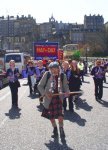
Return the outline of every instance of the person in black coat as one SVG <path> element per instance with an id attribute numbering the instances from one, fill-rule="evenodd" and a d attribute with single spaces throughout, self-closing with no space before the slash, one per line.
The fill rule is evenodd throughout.
<path id="1" fill-rule="evenodd" d="M 80 88 L 82 84 L 81 82 L 80 75 L 80 71 L 77 66 L 77 61 L 73 60 L 70 64 L 70 69 L 71 71 L 69 81 L 69 89 L 71 92 L 76 91 L 80 91 Z M 73 96 L 75 95 L 70 95 L 69 98 L 69 110 L 73 112 L 74 111 L 74 107 L 73 102 L 75 102 L 75 104 L 76 104 L 78 96 L 77 95 Z"/>
<path id="2" fill-rule="evenodd" d="M 9 64 L 10 66 L 9 70 L 8 68 L 6 74 L 6 75 L 9 81 L 9 86 L 11 91 L 12 99 L 12 107 L 18 108 L 18 87 L 20 87 L 20 82 L 18 80 L 19 75 L 20 77 L 19 70 L 19 69 L 15 67 L 15 61 L 14 60 L 10 60 Z"/>

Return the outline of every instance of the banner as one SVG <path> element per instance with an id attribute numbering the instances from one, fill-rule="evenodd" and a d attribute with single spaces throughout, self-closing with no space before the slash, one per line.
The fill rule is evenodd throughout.
<path id="1" fill-rule="evenodd" d="M 48 58 L 51 59 L 57 59 L 58 57 L 58 43 L 54 43 L 47 42 L 43 43 L 34 43 L 34 54 L 35 60 Z"/>

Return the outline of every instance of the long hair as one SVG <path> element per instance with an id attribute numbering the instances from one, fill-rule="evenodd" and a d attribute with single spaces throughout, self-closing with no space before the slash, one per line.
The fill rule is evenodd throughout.
<path id="1" fill-rule="evenodd" d="M 70 68 L 72 71 L 76 71 L 78 75 L 80 72 L 80 71 L 77 65 L 77 61 L 73 60 L 70 64 Z"/>

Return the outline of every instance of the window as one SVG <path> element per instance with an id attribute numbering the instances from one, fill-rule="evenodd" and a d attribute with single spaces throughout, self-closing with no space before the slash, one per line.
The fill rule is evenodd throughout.
<path id="1" fill-rule="evenodd" d="M 21 42 L 25 42 L 25 37 L 21 37 Z"/>
<path id="2" fill-rule="evenodd" d="M 15 42 L 19 42 L 19 37 L 15 37 Z"/>
<path id="3" fill-rule="evenodd" d="M 13 60 L 17 63 L 21 62 L 21 56 L 19 55 L 7 55 L 6 58 L 6 63 L 7 63 L 11 60 Z"/>

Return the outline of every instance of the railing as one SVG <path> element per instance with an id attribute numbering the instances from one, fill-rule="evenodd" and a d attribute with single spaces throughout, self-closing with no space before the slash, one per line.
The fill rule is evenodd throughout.
<path id="1" fill-rule="evenodd" d="M 99 59 L 103 60 L 104 59 L 104 60 L 107 59 L 108 61 L 108 57 L 105 58 L 106 57 L 87 57 L 88 62 L 89 61 L 93 61 Z M 86 57 L 82 57 L 80 58 L 86 61 Z"/>

